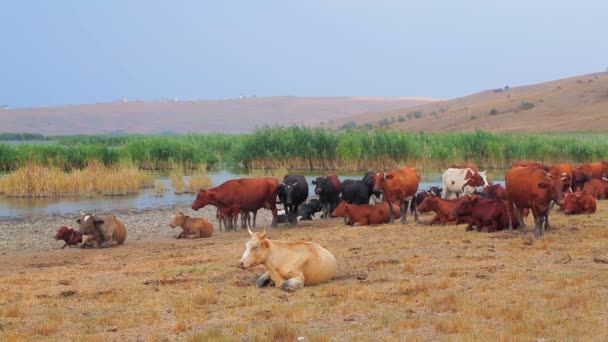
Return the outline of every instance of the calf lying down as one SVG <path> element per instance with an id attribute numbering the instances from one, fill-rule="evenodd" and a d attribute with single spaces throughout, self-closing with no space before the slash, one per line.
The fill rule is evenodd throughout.
<path id="1" fill-rule="evenodd" d="M 170 225 L 171 229 L 180 226 L 184 230 L 175 236 L 178 239 L 182 238 L 193 239 L 210 237 L 214 230 L 213 225 L 208 221 L 202 218 L 194 218 L 184 214 L 181 210 L 174 217 Z"/>
<path id="2" fill-rule="evenodd" d="M 388 202 L 382 202 L 376 205 L 361 205 L 349 204 L 345 202 L 341 202 L 338 206 L 332 213 L 333 216 L 346 218 L 346 223 L 353 226 L 364 225 L 372 225 L 389 223 L 390 219 L 389 205 Z M 395 217 L 401 217 L 401 212 L 399 206 L 392 204 Z"/>
<path id="3" fill-rule="evenodd" d="M 69 228 L 65 226 L 61 226 L 57 231 L 55 236 L 55 240 L 63 240 L 66 244 L 61 248 L 63 249 L 68 246 L 77 245 L 81 243 L 87 244 L 91 240 L 92 236 L 90 235 L 84 235 L 82 231 Z"/>

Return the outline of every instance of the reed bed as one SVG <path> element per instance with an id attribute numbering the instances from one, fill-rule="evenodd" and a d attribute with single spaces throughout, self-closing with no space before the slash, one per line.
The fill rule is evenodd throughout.
<path id="1" fill-rule="evenodd" d="M 156 197 L 162 197 L 165 193 L 167 190 L 165 183 L 161 181 L 157 180 L 156 179 L 154 186 L 154 192 Z"/>
<path id="2" fill-rule="evenodd" d="M 200 174 L 198 175 L 194 175 L 190 176 L 185 191 L 185 193 L 195 193 L 202 189 L 207 189 L 211 187 L 212 185 L 211 179 L 206 175 L 204 174 Z"/>
<path id="3" fill-rule="evenodd" d="M 250 173 L 252 176 L 259 177 L 271 177 L 276 178 L 280 181 L 284 180 L 282 179 L 290 172 L 286 169 L 288 168 L 278 166 L 274 168 L 252 169 Z"/>
<path id="4" fill-rule="evenodd" d="M 173 192 L 176 194 L 181 194 L 185 192 L 186 185 L 184 179 L 184 174 L 182 169 L 181 168 L 177 168 L 170 172 L 169 176 L 172 182 Z"/>
<path id="5" fill-rule="evenodd" d="M 36 164 L 30 164 L 15 171 L 2 179 L 0 192 L 9 197 L 90 197 L 97 194 L 110 195 L 124 195 L 138 192 L 141 188 L 152 187 L 154 180 L 153 176 L 131 165 L 118 165 L 107 167 L 98 162 L 92 162 L 85 169 L 77 170 L 67 173 L 59 168 Z"/>

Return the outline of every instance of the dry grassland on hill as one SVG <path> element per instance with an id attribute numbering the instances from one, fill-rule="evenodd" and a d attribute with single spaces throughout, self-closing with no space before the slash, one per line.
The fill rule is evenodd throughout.
<path id="1" fill-rule="evenodd" d="M 468 131 L 481 130 L 495 132 L 583 131 L 608 131 L 608 71 L 520 87 L 494 89 L 451 100 L 439 101 L 414 107 L 342 118 L 331 126 L 338 127 L 351 120 L 359 124 L 370 122 L 377 124 L 384 119 L 388 119 L 386 127 L 399 130 L 437 132 L 454 131 Z"/>
<path id="2" fill-rule="evenodd" d="M 261 267 L 245 271 L 236 267 L 248 237 L 247 231 L 217 233 L 210 239 L 187 241 L 164 238 L 147 241 L 128 241 L 125 245 L 104 250 L 86 249 L 53 250 L 0 256 L 0 340 L 13 341 L 47 338 L 55 340 L 117 341 L 134 340 L 156 341 L 177 340 L 202 341 L 293 341 L 300 335 L 307 341 L 386 340 L 434 341 L 440 340 L 515 341 L 605 340 L 608 329 L 608 264 L 594 262 L 594 258 L 608 258 L 608 202 L 600 202 L 598 214 L 569 217 L 554 212 L 552 219 L 555 229 L 540 240 L 533 240 L 531 232 L 524 236 L 517 234 L 464 232 L 464 226 L 430 227 L 411 223 L 370 227 L 344 227 L 340 220 L 301 222 L 298 228 L 269 229 L 269 235 L 276 239 L 317 241 L 334 253 L 339 264 L 337 276 L 331 282 L 289 293 L 276 288 L 257 289 L 249 280 L 263 271 Z"/>

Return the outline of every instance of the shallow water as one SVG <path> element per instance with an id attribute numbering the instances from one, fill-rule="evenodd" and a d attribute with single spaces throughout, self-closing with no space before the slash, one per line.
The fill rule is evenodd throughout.
<path id="1" fill-rule="evenodd" d="M 81 210 L 88 212 L 106 212 L 118 210 L 154 208 L 173 206 L 183 206 L 188 209 L 195 198 L 195 194 L 174 194 L 170 178 L 160 175 L 157 179 L 164 182 L 167 190 L 163 196 L 156 197 L 154 189 L 143 189 L 140 193 L 123 196 L 97 196 L 90 198 L 69 198 L 65 197 L 57 198 L 13 198 L 0 196 L 0 217 L 11 217 L 70 214 L 77 213 Z M 238 178 L 255 177 L 240 170 L 223 170 L 215 172 L 209 172 L 208 175 L 211 179 L 214 187 L 228 180 Z M 423 175 L 419 186 L 419 190 L 441 185 L 441 173 L 435 173 L 427 175 Z M 314 197 L 314 187 L 310 182 L 317 176 L 327 174 L 321 171 L 315 173 L 294 171 L 294 173 L 303 174 L 308 182 L 309 186 L 309 197 Z M 361 179 L 364 172 L 358 173 L 338 173 L 339 179 Z M 504 172 L 495 172 L 495 177 L 489 176 L 488 178 L 504 185 Z"/>

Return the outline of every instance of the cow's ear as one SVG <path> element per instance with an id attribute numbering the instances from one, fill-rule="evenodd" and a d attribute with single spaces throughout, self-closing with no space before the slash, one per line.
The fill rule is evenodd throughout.
<path id="1" fill-rule="evenodd" d="M 391 174 L 389 174 L 385 176 L 385 179 L 392 179 L 394 176 Z"/>
<path id="2" fill-rule="evenodd" d="M 317 181 L 315 180 L 313 180 L 312 183 L 313 185 L 317 185 Z"/>
<path id="3" fill-rule="evenodd" d="M 269 244 L 268 240 L 264 239 L 261 243 L 262 248 L 269 248 Z"/>
<path id="4" fill-rule="evenodd" d="M 104 220 L 100 219 L 94 219 L 94 224 L 103 224 L 104 222 Z"/>
<path id="5" fill-rule="evenodd" d="M 538 187 L 542 189 L 546 189 L 548 186 L 548 184 L 541 182 L 542 183 L 538 183 Z"/>
<path id="6" fill-rule="evenodd" d="M 77 219 L 76 221 L 79 225 L 80 223 L 81 225 L 82 221 L 81 219 Z"/>

